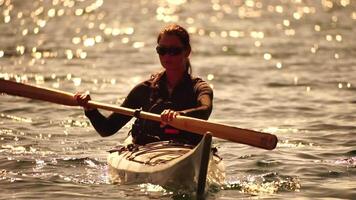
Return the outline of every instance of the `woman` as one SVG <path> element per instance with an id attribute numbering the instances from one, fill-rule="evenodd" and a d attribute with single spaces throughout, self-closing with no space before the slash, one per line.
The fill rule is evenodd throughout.
<path id="1" fill-rule="evenodd" d="M 195 78 L 191 76 L 191 67 L 189 57 L 191 50 L 189 35 L 187 31 L 182 27 L 176 24 L 172 24 L 163 28 L 158 36 L 156 49 L 162 66 L 164 70 L 156 74 L 152 75 L 150 79 L 139 84 L 132 89 L 124 101 L 120 106 L 135 109 L 142 109 L 143 111 L 161 114 L 161 124 L 147 120 L 141 119 L 137 119 L 132 127 L 131 132 L 134 143 L 142 145 L 152 142 L 164 140 L 168 140 L 195 145 L 199 142 L 202 136 L 170 127 L 167 123 L 180 115 L 204 119 L 208 119 L 212 110 L 213 91 L 206 82 L 199 78 Z M 125 125 L 132 117 L 114 113 L 107 117 L 103 116 L 97 109 L 92 109 L 87 106 L 87 102 L 91 99 L 89 95 L 76 93 L 75 97 L 79 104 L 84 107 L 86 116 L 89 118 L 92 124 L 99 134 L 104 137 L 112 135 Z"/>

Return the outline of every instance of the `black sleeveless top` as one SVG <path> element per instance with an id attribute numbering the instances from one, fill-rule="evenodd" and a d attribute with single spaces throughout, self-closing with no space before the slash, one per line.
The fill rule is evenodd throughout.
<path id="1" fill-rule="evenodd" d="M 179 112 L 183 115 L 207 120 L 211 114 L 212 106 L 213 92 L 211 88 L 206 82 L 199 78 L 193 78 L 187 73 L 182 80 L 173 90 L 171 94 L 168 93 L 167 82 L 165 71 L 154 75 L 149 79 L 139 84 L 132 89 L 124 101 L 120 106 L 135 109 L 141 109 L 144 111 L 159 114 L 165 109 L 171 109 Z M 156 141 L 169 140 L 195 145 L 201 140 L 202 136 L 168 126 L 161 128 L 160 123 L 142 119 L 137 119 L 133 125 L 131 131 L 134 143 L 142 145 L 148 143 Z M 100 114 L 98 110 L 93 110 L 85 113 L 99 134 L 103 136 L 109 136 L 115 133 L 129 121 L 132 117 L 116 113 L 112 113 L 110 116 L 106 117 Z M 207 103 L 205 101 L 203 106 L 201 100 L 203 95 L 208 95 L 211 100 Z"/>

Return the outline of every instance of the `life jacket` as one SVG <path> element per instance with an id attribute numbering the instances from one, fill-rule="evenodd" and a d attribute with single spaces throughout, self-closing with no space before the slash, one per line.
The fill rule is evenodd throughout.
<path id="1" fill-rule="evenodd" d="M 172 140 L 178 142 L 190 144 L 194 144 L 200 142 L 201 136 L 191 133 L 177 129 L 168 125 L 164 127 L 160 127 L 160 122 L 142 119 L 136 119 L 136 120 L 132 127 L 131 132 L 133 138 L 133 142 L 137 144 L 142 145 L 153 142 L 160 141 Z M 166 99 L 162 98 L 159 94 L 159 82 L 162 77 L 163 72 L 161 72 L 152 76 L 149 82 L 151 91 L 149 102 L 146 106 L 142 108 L 145 111 L 152 113 L 160 114 L 166 109 L 170 109 L 174 110 L 174 107 L 173 103 Z"/>

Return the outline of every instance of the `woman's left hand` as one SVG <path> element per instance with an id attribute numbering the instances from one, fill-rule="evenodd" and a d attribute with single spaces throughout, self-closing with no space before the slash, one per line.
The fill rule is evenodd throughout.
<path id="1" fill-rule="evenodd" d="M 169 109 L 165 109 L 161 114 L 160 117 L 161 115 L 161 124 L 160 126 L 161 128 L 165 126 L 171 121 L 179 115 L 180 115 L 180 112 Z"/>

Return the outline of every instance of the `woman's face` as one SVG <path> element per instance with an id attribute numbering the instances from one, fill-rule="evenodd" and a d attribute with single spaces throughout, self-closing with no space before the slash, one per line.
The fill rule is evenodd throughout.
<path id="1" fill-rule="evenodd" d="M 181 72 L 185 72 L 186 64 L 187 60 L 190 53 L 190 49 L 185 49 L 183 45 L 178 37 L 174 35 L 170 35 L 164 34 L 161 38 L 158 45 L 157 50 L 158 51 L 161 64 L 166 70 Z"/>

